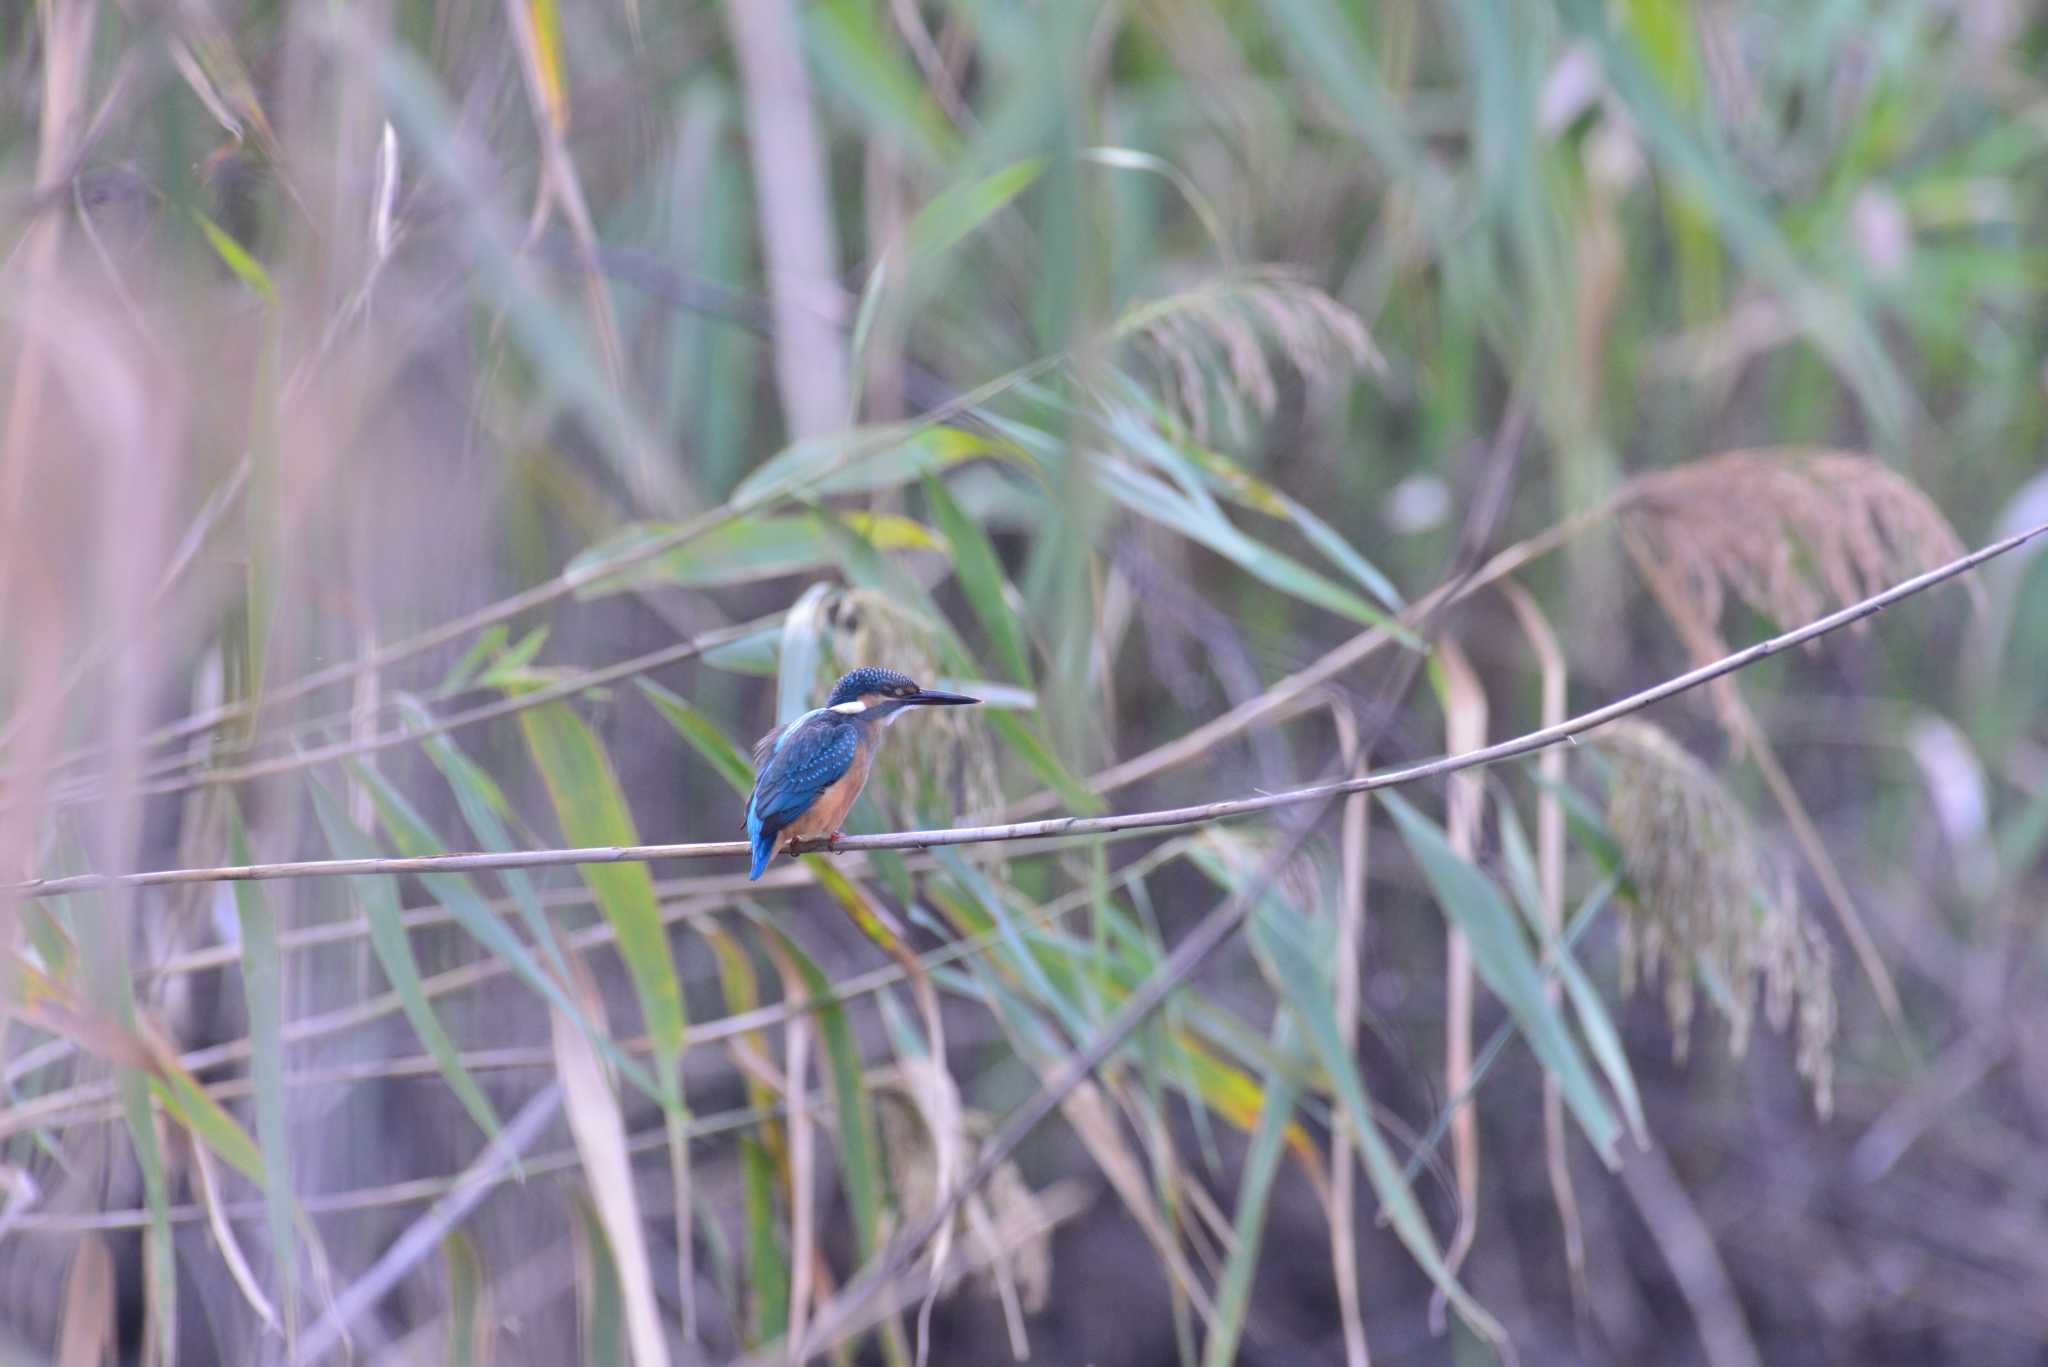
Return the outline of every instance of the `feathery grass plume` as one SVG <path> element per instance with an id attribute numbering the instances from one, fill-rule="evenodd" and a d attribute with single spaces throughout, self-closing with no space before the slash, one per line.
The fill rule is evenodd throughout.
<path id="1" fill-rule="evenodd" d="M 1847 450 L 1780 448 L 1728 452 L 1636 477 L 1625 486 L 1618 509 L 1623 540 L 1639 571 L 1682 632 L 1695 633 L 1716 655 L 1728 651 L 1720 626 L 1729 591 L 1753 609 L 1783 626 L 1797 625 L 1963 553 L 1962 543 L 1944 515 L 1922 491 L 1874 458 Z"/>
<path id="2" fill-rule="evenodd" d="M 1829 945 L 1800 907 L 1789 876 L 1774 868 L 1739 804 L 1708 768 L 1655 725 L 1629 719 L 1596 732 L 1595 741 L 1612 759 L 1607 817 L 1636 896 L 1622 922 L 1623 991 L 1663 973 L 1665 1009 L 1673 1030 L 1675 1055 L 1685 1059 L 1695 1002 L 1694 965 L 1727 989 L 1708 996 L 1728 1017 L 1731 1053 L 1739 1057 L 1746 1051 L 1759 983 L 1771 1027 L 1786 1030 L 1797 1006 L 1799 1071 L 1812 1087 L 1817 1109 L 1824 1115 L 1832 1109 L 1832 1043 L 1837 1021 Z"/>
<path id="3" fill-rule="evenodd" d="M 1362 369 L 1385 372 L 1385 363 L 1361 319 L 1326 293 L 1283 267 L 1262 267 L 1232 274 L 1142 306 L 1124 320 L 1119 333 L 1136 339 L 1153 366 L 1161 394 L 1168 395 L 1199 440 L 1207 440 L 1211 391 L 1224 407 L 1231 429 L 1241 434 L 1245 425 L 1244 399 L 1264 418 L 1273 414 L 1282 397 L 1267 351 L 1278 350 L 1318 395 L 1333 392 L 1341 380 Z"/>
<path id="4" fill-rule="evenodd" d="M 916 1227 L 947 1194 L 938 1188 L 940 1143 L 959 1145 L 964 1157 L 963 1168 L 972 1165 L 992 1127 L 986 1114 L 965 1107 L 951 1110 L 959 1132 L 942 1138 L 933 1134 L 934 1109 L 928 1102 L 932 1078 L 918 1076 L 932 1067 L 928 1059 L 909 1059 L 869 1079 L 900 1227 Z M 988 1259 L 976 1283 L 984 1293 L 1003 1300 L 1013 1336 L 1023 1333 L 1017 1313 L 1034 1314 L 1043 1309 L 1050 1291 L 1051 1247 L 1038 1199 L 1013 1161 L 998 1164 L 984 1188 L 962 1206 L 963 1236 Z M 995 1239 L 998 1231 L 1037 1228 L 1043 1232 L 1004 1247 Z"/>
<path id="5" fill-rule="evenodd" d="M 932 775 L 942 792 L 959 792 L 959 811 L 995 810 L 1002 798 L 995 745 L 988 728 L 976 715 L 978 708 L 927 708 L 910 724 L 891 727 L 889 746 L 903 762 L 877 766 L 876 781 L 905 816 L 917 816 L 913 785 L 918 775 Z M 943 674 L 935 628 L 922 615 L 871 589 L 850 589 L 836 593 L 825 606 L 824 652 L 830 677 L 861 665 L 881 665 L 900 670 L 928 686 Z"/>

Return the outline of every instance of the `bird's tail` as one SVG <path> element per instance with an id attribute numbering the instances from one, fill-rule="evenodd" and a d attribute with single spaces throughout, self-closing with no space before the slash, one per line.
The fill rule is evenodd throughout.
<path id="1" fill-rule="evenodd" d="M 773 856 L 777 833 L 765 830 L 754 834 L 752 844 L 752 865 L 749 877 L 750 882 L 758 879 Z"/>

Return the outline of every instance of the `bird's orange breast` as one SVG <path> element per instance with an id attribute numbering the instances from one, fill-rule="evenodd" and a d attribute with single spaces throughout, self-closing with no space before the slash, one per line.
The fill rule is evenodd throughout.
<path id="1" fill-rule="evenodd" d="M 782 830 L 779 845 L 785 846 L 792 841 L 827 838 L 839 832 L 845 818 L 864 787 L 868 778 L 873 756 L 873 744 L 863 740 L 845 774 L 823 790 L 809 808 Z"/>

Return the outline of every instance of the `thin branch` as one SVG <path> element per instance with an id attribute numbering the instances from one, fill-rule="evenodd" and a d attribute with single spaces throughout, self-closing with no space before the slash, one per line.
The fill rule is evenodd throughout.
<path id="1" fill-rule="evenodd" d="M 1401 786 L 1527 755 L 1560 743 L 1853 624 L 2016 549 L 2048 531 L 2045 523 L 1992 543 L 1796 629 L 1779 634 L 1599 708 L 1498 744 L 1356 778 L 1247 798 L 1105 817 L 1062 817 L 998 825 L 895 832 L 792 845 L 796 852 L 918 849 L 993 842 L 1101 835 L 1192 826 L 1313 803 L 1344 795 Z M 740 857 L 749 853 L 746 842 L 738 840 L 665 845 L 611 846 L 403 858 L 303 861 L 198 869 L 174 869 L 122 875 L 80 875 L 18 883 L 10 891 L 28 898 L 120 887 L 315 877 L 480 871 L 569 865 Z"/>

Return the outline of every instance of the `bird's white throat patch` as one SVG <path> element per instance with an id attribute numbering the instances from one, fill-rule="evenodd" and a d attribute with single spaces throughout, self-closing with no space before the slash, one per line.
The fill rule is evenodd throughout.
<path id="1" fill-rule="evenodd" d="M 861 699 L 857 699 L 831 706 L 829 710 L 835 713 L 851 716 L 862 714 L 871 709 L 871 704 Z M 881 718 L 882 725 L 888 726 L 911 709 L 906 706 L 900 706 L 883 714 Z"/>

